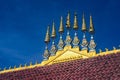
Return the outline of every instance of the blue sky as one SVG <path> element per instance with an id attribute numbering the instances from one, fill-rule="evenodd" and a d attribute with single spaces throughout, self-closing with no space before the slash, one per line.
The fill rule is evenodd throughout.
<path id="1" fill-rule="evenodd" d="M 118 0 L 42 0 L 1 0 L 0 3 L 0 68 L 2 68 L 16 65 L 23 64 L 31 62 L 35 63 L 36 61 L 41 62 L 43 58 L 42 57 L 42 53 L 43 55 L 45 45 L 44 42 L 44 38 L 47 26 L 52 24 L 53 19 L 55 22 L 56 30 L 58 30 L 60 20 L 60 16 L 64 16 L 64 26 L 65 24 L 66 16 L 69 9 L 71 13 L 71 26 L 73 23 L 74 12 L 76 11 L 78 15 L 79 29 L 79 37 L 81 41 L 82 39 L 82 34 L 80 31 L 82 14 L 84 11 L 86 20 L 87 27 L 89 27 L 89 16 L 91 13 L 93 17 L 93 21 L 95 29 L 95 40 L 97 44 L 97 49 L 101 49 L 103 50 L 107 47 L 108 49 L 112 49 L 113 45 L 114 46 L 118 47 L 120 44 L 120 36 L 119 38 L 120 31 L 119 33 L 120 27 L 120 1 Z M 90 39 L 90 37 L 88 33 L 87 34 L 88 42 Z M 74 32 L 71 27 L 71 34 Z M 57 35 L 57 39 L 56 42 L 58 41 L 59 35 Z M 66 33 L 67 32 L 63 33 L 66 34 Z"/>

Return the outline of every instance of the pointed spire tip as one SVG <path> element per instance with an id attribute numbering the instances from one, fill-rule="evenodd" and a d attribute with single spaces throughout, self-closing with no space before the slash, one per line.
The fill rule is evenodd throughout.
<path id="1" fill-rule="evenodd" d="M 90 25 L 89 32 L 92 34 L 94 34 L 95 30 L 94 29 L 92 18 L 91 14 L 90 17 Z"/>
<path id="2" fill-rule="evenodd" d="M 82 21 L 82 31 L 85 32 L 87 31 L 85 19 L 84 14 L 83 12 Z"/>
<path id="3" fill-rule="evenodd" d="M 70 13 L 69 11 L 67 16 L 66 27 L 69 28 L 70 28 Z"/>
<path id="4" fill-rule="evenodd" d="M 73 29 L 78 29 L 78 24 L 77 17 L 77 13 L 75 11 L 74 16 L 74 22 Z"/>
<path id="5" fill-rule="evenodd" d="M 45 43 L 48 43 L 50 40 L 50 31 L 49 33 L 50 28 L 48 24 L 46 35 L 45 38 Z"/>
<path id="6" fill-rule="evenodd" d="M 63 25 L 63 17 L 61 15 L 60 23 L 59 32 L 62 33 L 63 33 L 64 30 Z"/>
<path id="7" fill-rule="evenodd" d="M 51 37 L 53 38 L 57 37 L 56 36 L 55 24 L 53 20 L 52 31 Z"/>

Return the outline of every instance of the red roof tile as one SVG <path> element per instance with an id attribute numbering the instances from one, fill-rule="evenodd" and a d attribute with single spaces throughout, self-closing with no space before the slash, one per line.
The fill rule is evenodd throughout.
<path id="1" fill-rule="evenodd" d="M 120 53 L 116 53 L 118 54 L 112 54 L 104 56 L 101 56 L 89 59 L 69 61 L 67 62 L 60 63 L 47 66 L 33 68 L 24 70 L 11 72 L 2 74 L 0 74 L 0 80 L 120 80 Z"/>

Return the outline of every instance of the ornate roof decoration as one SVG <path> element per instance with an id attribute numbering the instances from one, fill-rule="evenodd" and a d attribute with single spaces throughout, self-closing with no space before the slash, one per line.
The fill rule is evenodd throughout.
<path id="1" fill-rule="evenodd" d="M 105 50 L 107 51 L 102 51 L 101 48 L 97 54 L 95 47 L 96 49 L 96 44 L 93 36 L 94 34 L 92 33 L 95 33 L 92 20 L 92 16 L 90 16 L 90 25 L 89 29 L 88 29 L 87 28 L 85 20 L 85 17 L 83 13 L 82 24 L 81 30 L 83 34 L 83 38 L 80 43 L 80 39 L 77 37 L 80 35 L 76 33 L 79 31 L 80 31 L 78 27 L 77 15 L 75 12 L 74 21 L 73 27 L 75 31 L 74 37 L 72 40 L 70 33 L 71 22 L 70 21 L 70 13 L 68 13 L 66 23 L 67 33 L 66 38 L 64 41 L 62 37 L 63 35 L 64 29 L 64 25 L 65 25 L 63 21 L 63 17 L 61 17 L 60 22 L 59 30 L 58 30 L 60 34 L 60 38 L 58 42 L 59 43 L 56 43 L 54 42 L 56 38 L 56 36 L 55 23 L 53 22 L 51 38 L 52 38 L 52 42 L 51 49 L 48 48 L 48 44 L 50 43 L 50 27 L 48 26 L 45 39 L 46 47 L 45 45 L 45 50 L 43 56 L 44 60 L 40 63 L 37 62 L 34 64 L 30 62 L 30 65 L 21 65 L 21 63 L 19 67 L 13 66 L 15 67 L 4 68 L 4 70 L 2 70 L 1 69 L 0 74 L 14 71 L 18 71 L 20 70 L 32 68 L 41 66 L 50 65 L 57 63 L 64 62 L 72 60 L 81 59 L 94 58 L 92 57 L 104 56 L 104 55 L 120 53 L 120 49 L 115 49 L 117 48 L 113 47 L 113 50 L 109 50 L 106 48 Z M 87 29 L 88 30 L 90 30 L 87 32 L 89 32 L 91 37 L 90 36 L 90 41 L 88 42 L 86 38 Z M 57 46 L 56 48 L 56 44 L 58 44 Z M 88 35 L 87 37 L 89 37 Z"/>

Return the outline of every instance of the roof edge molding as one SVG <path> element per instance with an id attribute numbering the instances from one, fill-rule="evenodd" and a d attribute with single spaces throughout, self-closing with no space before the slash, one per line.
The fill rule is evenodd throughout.
<path id="1" fill-rule="evenodd" d="M 58 50 L 56 53 L 56 55 L 48 57 L 50 58 L 46 60 L 44 60 L 40 63 L 32 64 L 31 62 L 30 65 L 26 65 L 26 64 L 23 66 L 19 65 L 21 66 L 17 67 L 14 66 L 14 68 L 10 68 L 8 69 L 4 68 L 4 70 L 0 71 L 0 74 L 5 73 L 16 71 L 25 70 L 25 69 L 29 69 L 42 66 L 50 65 L 63 62 L 74 60 L 81 59 L 87 59 L 95 57 L 107 55 L 112 54 L 120 53 L 120 49 L 115 49 L 117 48 L 113 47 L 113 50 L 107 50 L 109 49 L 105 48 L 106 51 L 102 52 L 102 50 L 99 50 L 99 53 L 93 52 L 94 51 L 90 52 L 87 50 L 80 50 L 80 48 L 78 47 L 73 48 L 70 46 L 65 46 L 63 50 Z"/>

